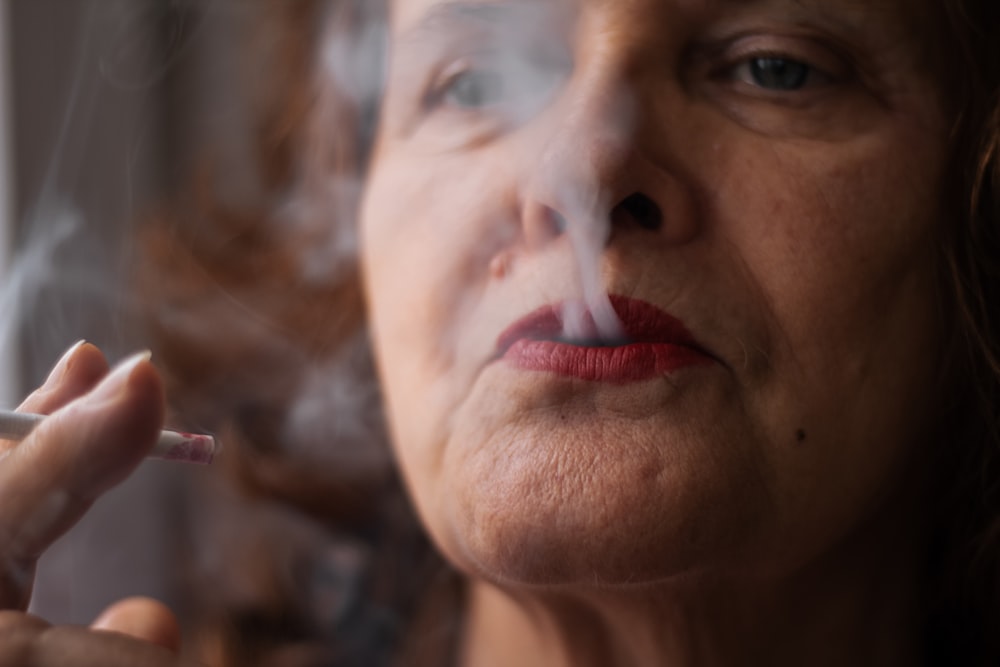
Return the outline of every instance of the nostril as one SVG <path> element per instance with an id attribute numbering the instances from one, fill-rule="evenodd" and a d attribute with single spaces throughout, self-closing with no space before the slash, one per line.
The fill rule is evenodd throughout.
<path id="1" fill-rule="evenodd" d="M 551 210 L 549 217 L 551 228 L 556 235 L 560 235 L 566 232 L 568 225 L 566 218 L 557 211 Z"/>
<path id="2" fill-rule="evenodd" d="M 659 230 L 663 224 L 663 215 L 659 206 L 649 197 L 641 193 L 635 193 L 622 200 L 616 207 L 616 212 L 623 213 L 642 228 L 650 230 Z M 613 214 L 613 218 L 618 217 Z"/>

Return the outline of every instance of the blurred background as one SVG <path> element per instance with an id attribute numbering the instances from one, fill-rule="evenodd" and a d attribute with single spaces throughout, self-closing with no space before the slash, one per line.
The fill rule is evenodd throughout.
<path id="1" fill-rule="evenodd" d="M 130 326 L 130 310 L 120 288 L 137 224 L 185 183 L 198 156 L 211 155 L 227 164 L 220 187 L 230 197 L 252 196 L 254 177 L 240 153 L 246 149 L 248 86 L 247 31 L 266 2 L 253 0 L 0 0 L 0 214 L 2 218 L 0 316 L 0 395 L 3 407 L 12 407 L 41 380 L 64 349 L 83 337 L 105 349 L 112 361 L 143 347 L 142 332 Z M 177 550 L 172 526 L 183 515 L 184 486 L 202 472 L 149 462 L 121 488 L 105 498 L 42 561 L 32 610 L 55 622 L 87 622 L 109 602 L 128 595 L 153 595 L 170 603 L 174 582 L 163 576 Z"/>

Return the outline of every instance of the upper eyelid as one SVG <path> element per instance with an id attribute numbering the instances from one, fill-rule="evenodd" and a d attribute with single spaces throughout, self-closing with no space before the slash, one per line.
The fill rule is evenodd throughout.
<path id="1" fill-rule="evenodd" d="M 524 67 L 514 70 L 522 72 L 563 72 L 572 69 L 573 63 L 572 57 L 558 49 L 551 48 L 551 44 L 508 43 L 479 41 L 464 47 L 457 45 L 442 51 L 430 62 L 427 87 L 432 89 L 438 84 L 471 69 L 505 69 L 512 65 Z"/>
<path id="2" fill-rule="evenodd" d="M 470 55 L 454 60 L 437 69 L 430 78 L 421 97 L 421 108 L 427 111 L 440 105 L 448 90 L 448 85 L 460 76 L 477 70 L 492 71 L 498 71 L 495 67 L 490 66 L 490 57 L 497 58 L 497 52 L 490 52 L 481 52 L 477 55 Z M 526 99 L 531 96 L 530 91 L 538 92 L 543 89 L 521 88 L 514 84 L 510 90 L 519 91 L 527 95 Z M 528 62 L 532 60 L 529 55 L 521 54 L 516 60 L 523 62 Z M 544 90 L 552 90 L 547 85 Z"/>
<path id="3" fill-rule="evenodd" d="M 695 81 L 687 77 L 722 77 L 736 73 L 736 68 L 754 58 L 781 58 L 805 64 L 829 82 L 841 82 L 859 75 L 851 58 L 829 40 L 810 34 L 781 34 L 762 30 L 719 37 L 706 42 L 694 42 L 678 64 L 686 74 L 681 74 L 693 86 Z M 523 38 L 515 41 L 516 48 L 496 31 L 478 30 L 450 35 L 451 39 L 434 44 L 435 54 L 425 53 L 427 65 L 426 75 L 421 77 L 420 107 L 426 110 L 439 100 L 444 85 L 458 73 L 471 68 L 483 67 L 513 54 L 519 59 L 544 62 L 546 68 L 556 63 L 559 68 L 573 67 L 573 53 L 555 53 L 546 48 L 552 46 L 551 39 L 538 50 L 527 48 L 534 41 Z M 693 55 L 700 64 L 685 61 Z"/>
<path id="4" fill-rule="evenodd" d="M 780 58 L 805 64 L 834 78 L 844 78 L 853 68 L 851 60 L 840 52 L 838 48 L 813 39 L 798 37 L 749 35 L 734 40 L 717 56 L 729 62 L 731 66 L 757 58 Z"/>
<path id="5" fill-rule="evenodd" d="M 469 54 L 446 62 L 435 68 L 428 78 L 428 81 L 421 96 L 421 107 L 427 109 L 438 105 L 446 91 L 447 85 L 458 77 L 480 67 L 484 54 L 481 52 L 476 54 Z"/>
<path id="6" fill-rule="evenodd" d="M 722 77 L 755 58 L 777 58 L 802 63 L 833 81 L 847 81 L 857 74 L 852 59 L 843 54 L 840 49 L 813 38 L 806 37 L 760 34 L 746 34 L 708 43 L 697 42 L 684 54 L 685 68 L 689 75 L 698 76 L 698 71 L 713 78 Z"/>

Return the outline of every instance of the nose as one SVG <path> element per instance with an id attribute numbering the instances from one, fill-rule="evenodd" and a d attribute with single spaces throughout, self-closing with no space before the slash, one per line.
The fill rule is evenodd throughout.
<path id="1" fill-rule="evenodd" d="M 521 220 L 528 247 L 540 247 L 567 232 L 581 234 L 604 247 L 617 233 L 643 231 L 671 243 L 684 243 L 696 234 L 693 190 L 686 186 L 679 160 L 671 152 L 669 140 L 672 133 L 664 129 L 663 120 L 651 118 L 637 91 L 622 84 L 606 84 L 599 79 L 571 84 L 560 101 L 548 110 L 527 139 L 524 154 L 527 158 L 521 198 Z"/>
<path id="2" fill-rule="evenodd" d="M 662 228 L 664 221 L 662 209 L 652 198 L 641 192 L 636 192 L 624 199 L 611 211 L 612 224 L 616 224 L 615 221 L 633 222 L 640 228 L 651 231 L 657 231 Z"/>

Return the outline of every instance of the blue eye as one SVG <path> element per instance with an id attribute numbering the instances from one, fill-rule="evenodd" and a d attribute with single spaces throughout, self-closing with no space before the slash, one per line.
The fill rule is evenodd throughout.
<path id="1" fill-rule="evenodd" d="M 444 102 L 460 108 L 473 109 L 485 108 L 498 104 L 503 101 L 507 93 L 505 77 L 499 71 L 486 69 L 471 69 L 459 73 L 449 79 L 440 93 L 439 98 Z"/>
<path id="2" fill-rule="evenodd" d="M 750 60 L 744 65 L 749 68 L 746 76 L 741 76 L 742 79 L 749 79 L 747 82 L 767 90 L 778 91 L 796 91 L 802 89 L 809 81 L 815 71 L 811 66 L 794 60 L 777 57 L 758 57 Z"/>

